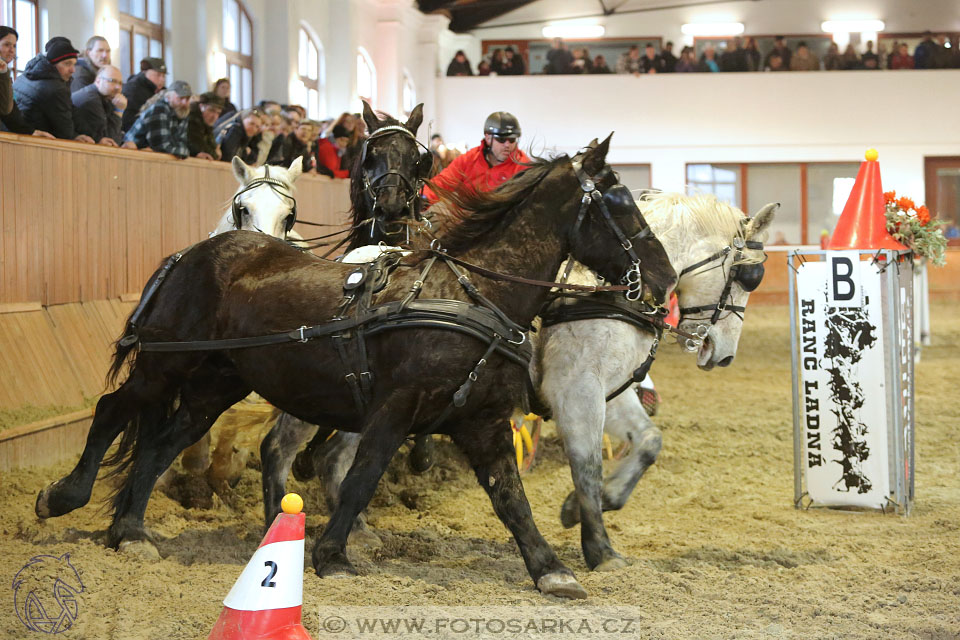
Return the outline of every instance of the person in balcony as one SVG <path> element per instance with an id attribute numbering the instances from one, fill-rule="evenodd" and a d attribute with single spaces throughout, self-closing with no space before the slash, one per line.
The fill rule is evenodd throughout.
<path id="1" fill-rule="evenodd" d="M 780 57 L 783 70 L 789 69 L 792 55 L 792 51 L 788 47 L 785 42 L 784 36 L 780 35 L 775 37 L 774 48 L 769 52 L 764 60 L 764 68 L 769 70 L 772 66 L 771 59 L 775 54 Z"/>
<path id="2" fill-rule="evenodd" d="M 699 72 L 719 73 L 720 69 L 716 56 L 716 50 L 712 44 L 708 44 L 704 51 L 704 52 L 700 59 L 697 70 Z"/>
<path id="3" fill-rule="evenodd" d="M 239 156 L 246 164 L 255 165 L 259 155 L 259 145 L 261 138 L 261 132 L 265 125 L 263 113 L 256 109 L 244 110 L 233 116 L 221 116 L 215 128 L 216 139 L 220 147 L 222 161 L 231 162 L 234 156 Z"/>
<path id="4" fill-rule="evenodd" d="M 561 38 L 554 38 L 551 45 L 551 49 L 547 54 L 547 64 L 544 70 L 545 74 L 566 74 L 571 73 L 571 68 L 573 57 L 566 44 Z"/>
<path id="5" fill-rule="evenodd" d="M 122 91 L 127 100 L 127 105 L 122 118 L 122 128 L 125 132 L 130 130 L 139 115 L 141 110 L 148 101 L 165 88 L 167 71 L 164 61 L 160 58 L 148 57 L 140 61 L 140 72 L 128 78 L 123 87 Z"/>
<path id="6" fill-rule="evenodd" d="M 53 135 L 48 132 L 32 127 L 25 119 L 13 97 L 13 88 L 12 71 L 16 54 L 16 48 L 18 37 L 18 33 L 10 27 L 0 25 L 0 95 L 6 82 L 9 93 L 9 110 L 5 113 L 0 112 L 0 131 L 6 131 L 18 134 L 54 139 Z"/>
<path id="7" fill-rule="evenodd" d="M 211 160 L 218 160 L 220 156 L 219 150 L 213 130 L 213 125 L 221 115 L 224 105 L 223 99 L 213 92 L 204 92 L 196 101 L 191 103 L 188 118 L 188 148 L 191 156 Z"/>
<path id="8" fill-rule="evenodd" d="M 332 140 L 328 137 L 323 137 L 318 140 L 315 154 L 317 172 L 335 178 L 350 178 L 349 166 L 340 161 L 351 141 L 351 131 L 341 124 L 336 124 L 332 130 Z"/>
<path id="9" fill-rule="evenodd" d="M 685 46 L 681 51 L 680 57 L 675 68 L 675 73 L 687 73 L 696 72 L 698 64 L 695 55 L 695 51 L 693 47 L 689 46 Z"/>
<path id="10" fill-rule="evenodd" d="M 147 104 L 124 138 L 124 146 L 170 154 L 180 158 L 187 158 L 190 154 L 188 140 L 188 118 L 192 89 L 187 82 L 179 80 L 172 83 L 170 89 L 158 95 Z"/>
<path id="11" fill-rule="evenodd" d="M 843 60 L 836 43 L 831 43 L 828 49 L 828 51 L 823 60 L 824 70 L 829 71 L 843 70 Z"/>
<path id="12" fill-rule="evenodd" d="M 116 147 L 122 143 L 123 135 L 121 131 L 121 115 L 126 104 L 126 100 L 122 93 L 122 76 L 119 69 L 108 64 L 100 67 L 93 83 L 82 88 L 72 94 L 72 102 L 74 106 L 74 120 L 77 133 L 87 135 L 100 144 Z"/>
<path id="13" fill-rule="evenodd" d="M 463 50 L 458 50 L 448 66 L 446 73 L 447 76 L 474 76 L 470 63 Z"/>
<path id="14" fill-rule="evenodd" d="M 612 74 L 612 72 L 608 65 L 604 56 L 602 55 L 597 55 L 594 59 L 592 67 L 590 73 L 595 74 Z"/>
<path id="15" fill-rule="evenodd" d="M 88 40 L 83 54 L 77 61 L 76 70 L 71 81 L 71 92 L 76 92 L 91 84 L 93 84 L 99 71 L 103 67 L 111 64 L 111 47 L 105 38 L 95 35 Z"/>
<path id="16" fill-rule="evenodd" d="M 909 54 L 909 49 L 907 43 L 901 43 L 890 59 L 890 67 L 892 70 L 909 69 L 914 69 L 915 67 L 914 57 Z"/>
<path id="17" fill-rule="evenodd" d="M 616 73 L 621 74 L 632 74 L 636 76 L 640 75 L 643 71 L 641 64 L 639 46 L 634 44 L 629 47 L 628 51 L 620 55 L 616 67 Z"/>
<path id="18" fill-rule="evenodd" d="M 820 70 L 820 61 L 809 49 L 806 43 L 802 41 L 798 44 L 797 49 L 790 62 L 790 70 L 795 71 L 816 71 Z"/>
<path id="19" fill-rule="evenodd" d="M 500 75 L 524 75 L 525 71 L 525 65 L 521 56 L 517 54 L 511 46 L 505 48 L 503 55 L 503 61 L 501 65 Z"/>

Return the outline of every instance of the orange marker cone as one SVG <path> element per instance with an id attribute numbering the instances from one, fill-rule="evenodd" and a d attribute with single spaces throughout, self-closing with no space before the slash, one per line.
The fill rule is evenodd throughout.
<path id="1" fill-rule="evenodd" d="M 305 518 L 302 512 L 303 502 L 299 495 L 291 493 L 284 497 L 281 504 L 283 512 L 277 516 L 254 555 L 224 600 L 224 607 L 210 635 L 208 640 L 311 640 L 301 622 Z"/>
<path id="2" fill-rule="evenodd" d="M 908 250 L 886 231 L 885 202 L 882 189 L 878 155 L 875 149 L 869 149 L 865 155 L 866 161 L 862 163 L 853 188 L 826 248 L 831 250 L 846 249 L 857 249 L 872 250 L 883 249 Z"/>

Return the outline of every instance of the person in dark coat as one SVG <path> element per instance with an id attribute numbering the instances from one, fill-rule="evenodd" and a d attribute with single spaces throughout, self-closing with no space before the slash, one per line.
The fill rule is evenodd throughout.
<path id="1" fill-rule="evenodd" d="M 31 127 L 48 132 L 61 139 L 74 139 L 84 142 L 94 142 L 88 136 L 76 134 L 73 119 L 73 109 L 69 86 L 79 52 L 75 49 L 66 37 L 54 37 L 45 46 L 45 53 L 39 54 L 27 63 L 24 71 L 13 84 L 16 102 L 26 121 Z"/>
<path id="2" fill-rule="evenodd" d="M 739 36 L 728 41 L 727 49 L 721 56 L 719 62 L 721 72 L 745 72 L 749 71 L 749 64 L 747 54 L 742 45 L 742 40 Z"/>
<path id="3" fill-rule="evenodd" d="M 224 109 L 221 118 L 232 116 L 238 112 L 238 108 L 230 101 L 231 89 L 231 85 L 228 78 L 219 78 L 214 84 L 212 91 L 222 98 L 224 101 Z"/>
<path id="4" fill-rule="evenodd" d="M 573 59 L 572 55 L 567 46 L 561 38 L 555 38 L 552 43 L 552 48 L 547 54 L 548 63 L 543 71 L 548 74 L 567 74 L 571 72 L 571 67 Z"/>
<path id="5" fill-rule="evenodd" d="M 474 75 L 469 62 L 462 50 L 458 50 L 448 66 L 446 74 L 448 76 L 470 76 Z"/>
<path id="6" fill-rule="evenodd" d="M 674 45 L 672 41 L 668 41 L 660 55 L 662 62 L 662 73 L 674 73 L 678 59 L 673 53 L 673 47 Z"/>
<path id="7" fill-rule="evenodd" d="M 73 93 L 72 100 L 74 107 L 74 121 L 77 133 L 87 135 L 100 144 L 111 146 L 119 146 L 123 140 L 121 129 L 121 116 L 122 110 L 117 103 L 125 105 L 125 100 L 120 92 L 122 87 L 122 77 L 119 69 L 110 65 L 101 66 L 93 83 Z"/>
<path id="8" fill-rule="evenodd" d="M 259 151 L 260 134 L 263 127 L 263 114 L 255 109 L 248 109 L 225 119 L 222 115 L 219 123 L 215 129 L 216 140 L 220 146 L 221 160 L 231 162 L 234 156 L 239 156 L 246 164 L 254 165 L 258 159 Z"/>
<path id="9" fill-rule="evenodd" d="M 319 129 L 312 120 L 305 120 L 297 125 L 295 129 L 284 137 L 282 145 L 283 155 L 281 161 L 276 164 L 286 167 L 291 166 L 296 158 L 302 158 L 302 172 L 307 174 L 313 167 L 314 162 L 313 155 L 313 144 Z"/>
<path id="10" fill-rule="evenodd" d="M 222 113 L 224 102 L 222 98 L 212 92 L 207 92 L 200 95 L 198 100 L 190 105 L 190 112 L 188 116 L 188 147 L 191 156 L 211 160 L 219 159 L 220 154 L 217 147 L 213 126 Z"/>
<path id="11" fill-rule="evenodd" d="M 36 129 L 27 123 L 13 98 L 12 68 L 16 55 L 16 45 L 18 38 L 18 33 L 12 28 L 0 25 L 0 60 L 6 68 L 6 74 L 0 68 L 0 85 L 6 80 L 10 95 L 9 105 L 10 109 L 5 113 L 0 112 L 0 131 L 6 131 L 23 135 L 31 135 L 53 139 L 54 137 L 50 133 Z"/>
<path id="12" fill-rule="evenodd" d="M 93 36 L 87 42 L 83 55 L 79 57 L 74 75 L 71 81 L 71 93 L 76 92 L 93 83 L 101 67 L 111 64 L 111 48 L 106 39 L 100 36 Z"/>
<path id="13" fill-rule="evenodd" d="M 127 105 L 122 118 L 122 128 L 124 132 L 129 131 L 139 114 L 141 109 L 146 102 L 165 87 L 167 70 L 163 59 L 150 57 L 141 60 L 140 65 L 141 71 L 127 79 L 123 87 L 122 93 L 127 99 Z"/>

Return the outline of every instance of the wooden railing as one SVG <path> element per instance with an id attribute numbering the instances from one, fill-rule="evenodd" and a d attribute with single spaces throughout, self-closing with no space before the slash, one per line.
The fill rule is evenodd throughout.
<path id="1" fill-rule="evenodd" d="M 163 257 L 205 238 L 214 227 L 238 186 L 228 163 L 193 159 L 179 160 L 164 154 L 110 148 L 65 141 L 55 141 L 0 133 L 0 312 L 73 302 L 113 299 L 139 293 Z M 349 205 L 349 181 L 309 175 L 296 181 L 299 219 L 327 223 L 344 223 Z M 302 227 L 303 235 L 319 235 L 313 227 Z"/>

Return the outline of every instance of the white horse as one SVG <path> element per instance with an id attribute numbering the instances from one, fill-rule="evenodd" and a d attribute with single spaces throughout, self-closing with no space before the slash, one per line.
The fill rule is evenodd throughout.
<path id="1" fill-rule="evenodd" d="M 607 396 L 623 384 L 650 355 L 655 335 L 625 322 L 611 319 L 590 319 L 562 323 L 542 328 L 535 354 L 534 375 L 541 397 L 551 408 L 570 463 L 575 489 L 562 506 L 561 521 L 568 528 L 581 521 L 581 540 L 587 566 L 596 570 L 611 570 L 626 566 L 626 561 L 612 548 L 603 523 L 602 511 L 621 509 L 644 472 L 656 459 L 661 447 L 661 433 L 644 411 L 637 394 L 629 390 L 606 403 Z M 637 204 L 663 246 L 680 278 L 676 290 L 681 311 L 680 329 L 703 336 L 696 362 L 703 371 L 731 364 L 736 353 L 749 291 L 759 283 L 764 255 L 760 244 L 779 204 L 768 204 L 753 218 L 709 195 L 688 196 L 666 193 L 645 194 Z M 604 431 L 629 445 L 629 453 L 606 480 L 602 477 L 602 442 Z M 595 275 L 578 264 L 570 281 L 582 284 L 598 284 Z M 755 282 L 747 282 L 741 273 L 750 264 Z"/>

